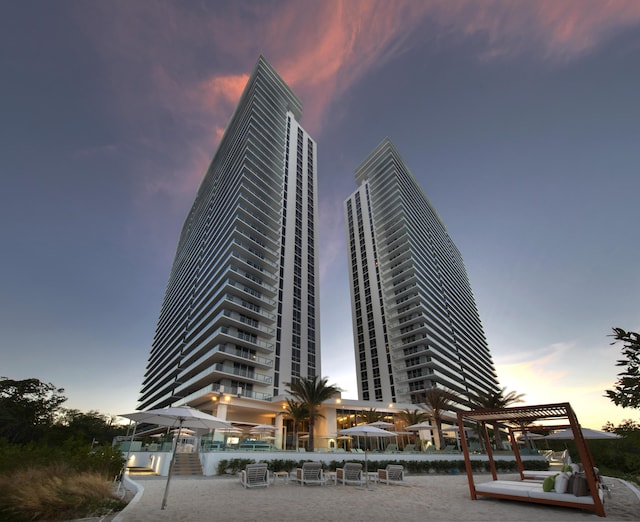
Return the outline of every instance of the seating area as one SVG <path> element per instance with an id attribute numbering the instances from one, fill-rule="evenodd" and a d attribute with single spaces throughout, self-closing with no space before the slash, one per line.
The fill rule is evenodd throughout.
<path id="1" fill-rule="evenodd" d="M 249 464 L 241 471 L 240 478 L 241 483 L 244 488 L 265 487 L 269 487 L 269 471 L 266 463 L 257 463 L 253 464 Z"/>
<path id="2" fill-rule="evenodd" d="M 377 470 L 378 476 L 378 481 L 382 483 L 388 484 L 394 484 L 402 482 L 404 479 L 404 469 L 402 465 L 394 465 L 390 464 L 386 466 L 386 468 Z"/>
<path id="3" fill-rule="evenodd" d="M 494 409 L 483 409 L 458 412 L 457 416 L 471 499 L 475 500 L 480 496 L 552 505 L 594 511 L 598 516 L 605 517 L 601 483 L 591 452 L 584 437 L 578 420 L 569 403 L 553 404 Z M 573 477 L 574 484 L 577 480 L 581 487 L 556 487 L 554 476 L 560 473 L 530 472 L 524 470 L 516 435 L 527 430 L 526 426 L 533 425 L 542 421 L 557 423 L 545 426 L 549 429 L 563 429 L 570 428 L 583 471 Z M 509 430 L 509 435 L 521 480 L 499 480 L 495 462 L 488 435 L 488 426 L 497 424 Z M 492 481 L 476 484 L 469 449 L 464 430 L 466 425 L 476 425 L 485 442 L 492 477 Z"/>
<path id="4" fill-rule="evenodd" d="M 302 468 L 297 468 L 295 478 L 296 482 L 302 486 L 307 485 L 325 485 L 326 481 L 322 468 L 321 462 L 307 462 L 302 464 Z"/>
<path id="5" fill-rule="evenodd" d="M 343 468 L 336 468 L 336 483 L 340 483 L 343 485 L 355 484 L 356 485 L 362 485 L 365 483 L 365 479 L 363 475 L 362 467 L 362 463 L 345 463 Z"/>

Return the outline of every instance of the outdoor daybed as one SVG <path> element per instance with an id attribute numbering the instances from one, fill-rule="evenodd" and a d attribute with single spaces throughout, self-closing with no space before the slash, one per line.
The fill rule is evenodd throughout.
<path id="1" fill-rule="evenodd" d="M 471 499 L 475 500 L 480 496 L 560 506 L 594 511 L 599 516 L 605 517 L 602 491 L 591 453 L 584 438 L 576 416 L 569 403 L 494 409 L 484 409 L 458 412 L 457 416 Z M 541 480 L 548 475 L 543 472 L 525 472 L 517 443 L 515 432 L 527 431 L 527 426 L 540 421 L 552 421 L 550 425 L 545 424 L 545 428 L 554 429 L 571 428 L 580 460 L 584 470 L 579 479 L 585 486 L 586 495 L 577 495 L 572 491 L 561 493 L 543 490 L 548 489 Z M 509 436 L 520 475 L 520 480 L 498 480 L 495 462 L 489 441 L 487 424 L 498 424 L 509 429 Z M 484 439 L 493 481 L 475 484 L 467 439 L 464 428 L 466 423 L 479 425 L 479 431 Z M 530 476 L 535 480 L 525 480 Z"/>

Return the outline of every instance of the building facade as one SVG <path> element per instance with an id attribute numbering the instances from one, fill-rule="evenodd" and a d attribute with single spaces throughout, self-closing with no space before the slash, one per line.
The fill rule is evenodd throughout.
<path id="1" fill-rule="evenodd" d="M 346 222 L 355 355 L 359 400 L 420 404 L 425 388 L 438 387 L 451 389 L 469 402 L 478 394 L 498 390 L 497 378 L 463 260 L 440 218 L 391 142 L 385 138 L 355 171 L 358 188 L 344 203 Z"/>
<path id="2" fill-rule="evenodd" d="M 214 155 L 183 226 L 156 328 L 139 399 L 139 410 L 181 404 L 196 404 L 223 396 L 246 399 L 250 402 L 270 401 L 283 392 L 286 383 L 294 379 L 320 375 L 319 294 L 318 290 L 316 144 L 298 123 L 302 113 L 301 102 L 264 58 L 260 57 Z"/>

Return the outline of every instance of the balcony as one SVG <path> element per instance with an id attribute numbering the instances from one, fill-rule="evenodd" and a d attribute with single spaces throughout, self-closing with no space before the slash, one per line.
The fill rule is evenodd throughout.
<path id="1" fill-rule="evenodd" d="M 219 379 L 230 376 L 243 378 L 245 381 L 263 385 L 272 383 L 272 377 L 270 376 L 254 372 L 253 369 L 239 368 L 222 363 L 216 363 L 183 382 L 177 387 L 175 393 L 178 394 L 185 391 L 191 386 L 201 381 L 214 379 Z"/>

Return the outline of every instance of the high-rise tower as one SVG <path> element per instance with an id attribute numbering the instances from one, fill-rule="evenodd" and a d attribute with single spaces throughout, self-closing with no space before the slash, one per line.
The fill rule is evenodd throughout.
<path id="1" fill-rule="evenodd" d="M 391 142 L 385 138 L 356 170 L 357 189 L 344 203 L 349 250 L 351 295 L 358 392 L 360 400 L 409 403 L 422 402 L 421 393 L 434 386 L 451 389 L 466 398 L 498 389 L 496 374 L 462 258 L 440 218 Z"/>
<path id="2" fill-rule="evenodd" d="M 182 229 L 155 333 L 139 400 L 139 409 L 163 407 L 222 392 L 253 399 L 269 400 L 283 391 L 284 384 L 296 378 L 320 375 L 318 260 L 316 251 L 317 221 L 316 144 L 298 123 L 302 112 L 301 102 L 264 58 L 260 57 L 209 166 Z"/>

